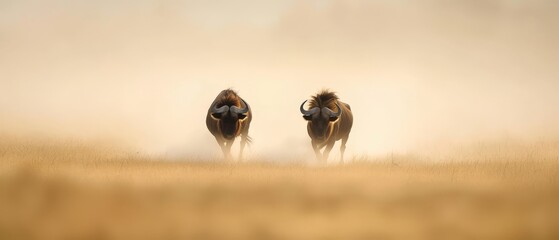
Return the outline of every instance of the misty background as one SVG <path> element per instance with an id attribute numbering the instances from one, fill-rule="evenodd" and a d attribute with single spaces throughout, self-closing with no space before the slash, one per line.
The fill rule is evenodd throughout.
<path id="1" fill-rule="evenodd" d="M 531 141 L 559 136 L 559 93 L 559 2 L 549 0 L 521 1 L 514 0 L 340 1 L 259 1 L 255 0 L 233 1 L 167 1 L 0 0 L 0 135 L 22 138 L 73 139 L 88 142 L 108 142 L 151 154 L 162 154 L 173 157 L 219 157 L 221 152 L 205 125 L 206 111 L 216 95 L 225 88 L 234 88 L 252 106 L 254 117 L 250 132 L 254 140 L 247 153 L 252 157 L 293 158 L 312 155 L 305 123 L 299 111 L 299 104 L 323 88 L 335 90 L 341 99 L 353 107 L 355 122 L 348 144 L 347 157 L 411 152 L 430 146 L 461 144 L 498 139 L 516 139 Z M 331 155 L 338 157 L 339 142 Z M 233 149 L 238 151 L 238 140 Z"/>

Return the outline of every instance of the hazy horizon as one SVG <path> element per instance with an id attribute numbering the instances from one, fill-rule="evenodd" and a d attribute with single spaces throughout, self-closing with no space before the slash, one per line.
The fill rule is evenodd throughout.
<path id="1" fill-rule="evenodd" d="M 248 156 L 292 157 L 313 156 L 305 126 L 298 105 L 323 88 L 331 89 L 353 108 L 355 120 L 346 155 L 350 156 L 403 153 L 430 145 L 473 142 L 505 138 L 529 141 L 559 137 L 559 68 L 559 16 L 559 3 L 552 1 L 394 1 L 241 1 L 140 1 L 0 1 L 0 134 L 25 138 L 80 139 L 86 141 L 109 141 L 153 154 L 166 154 L 170 156 L 220 156 L 220 150 L 205 125 L 206 110 L 222 89 L 233 88 L 251 105 L 254 115 L 250 133 L 254 140 Z M 339 142 L 331 156 L 338 156 Z"/>

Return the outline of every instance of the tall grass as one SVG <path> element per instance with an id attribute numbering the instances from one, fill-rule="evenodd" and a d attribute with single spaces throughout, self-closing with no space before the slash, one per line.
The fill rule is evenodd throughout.
<path id="1" fill-rule="evenodd" d="M 489 143 L 480 148 L 465 148 L 442 157 L 453 158 L 447 161 L 433 161 L 429 156 L 395 155 L 372 159 L 361 158 L 347 164 L 319 167 L 293 163 L 285 164 L 263 162 L 253 159 L 244 163 L 229 163 L 217 161 L 167 161 L 163 158 L 123 152 L 118 149 L 72 142 L 56 143 L 11 141 L 3 140 L 0 145 L 0 239 L 557 239 L 559 235 L 559 201 L 557 147 L 554 143 L 539 143 L 534 145 Z"/>

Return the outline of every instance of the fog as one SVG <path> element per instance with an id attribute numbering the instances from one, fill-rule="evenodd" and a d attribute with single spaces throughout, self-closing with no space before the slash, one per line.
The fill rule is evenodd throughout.
<path id="1" fill-rule="evenodd" d="M 253 157 L 290 158 L 313 155 L 305 123 L 299 111 L 300 103 L 323 88 L 335 90 L 341 99 L 352 106 L 355 121 L 346 152 L 347 156 L 378 155 L 412 152 L 427 146 L 454 143 L 462 144 L 500 138 L 532 140 L 559 136 L 559 47 L 559 4 L 555 1 L 496 1 L 448 1 L 440 0 L 418 1 L 222 1 L 132 1 L 8 0 L 0 2 L 0 134 L 25 138 L 72 139 L 119 144 L 146 153 L 178 157 L 187 156 L 204 158 L 219 156 L 220 150 L 205 126 L 206 111 L 217 94 L 223 89 L 233 88 L 251 105 L 254 116 L 250 132 L 254 142 L 247 152 Z M 336 145 L 333 157 L 338 154 Z"/>

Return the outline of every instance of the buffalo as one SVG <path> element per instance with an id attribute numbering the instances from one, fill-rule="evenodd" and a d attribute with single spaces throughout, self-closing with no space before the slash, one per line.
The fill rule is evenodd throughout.
<path id="1" fill-rule="evenodd" d="M 303 118 L 308 122 L 307 127 L 307 132 L 311 139 L 311 143 L 318 160 L 326 163 L 330 152 L 337 140 L 342 140 L 340 149 L 341 153 L 341 158 L 340 162 L 343 163 L 346 146 L 353 123 L 353 117 L 350 105 L 341 102 L 335 93 L 327 90 L 324 90 L 312 97 L 309 103 L 309 110 L 305 110 L 304 106 L 307 101 L 306 99 L 300 106 L 300 111 L 303 115 Z M 323 154 L 319 151 L 326 146 Z"/>
<path id="2" fill-rule="evenodd" d="M 206 122 L 207 128 L 214 137 L 221 148 L 226 159 L 231 159 L 231 147 L 237 137 L 241 136 L 239 159 L 242 159 L 242 155 L 246 144 L 251 142 L 251 140 L 248 134 L 250 125 L 252 118 L 252 112 L 248 103 L 240 97 L 238 95 L 234 90 L 227 89 L 224 90 L 218 95 L 210 106 L 207 113 Z"/>

